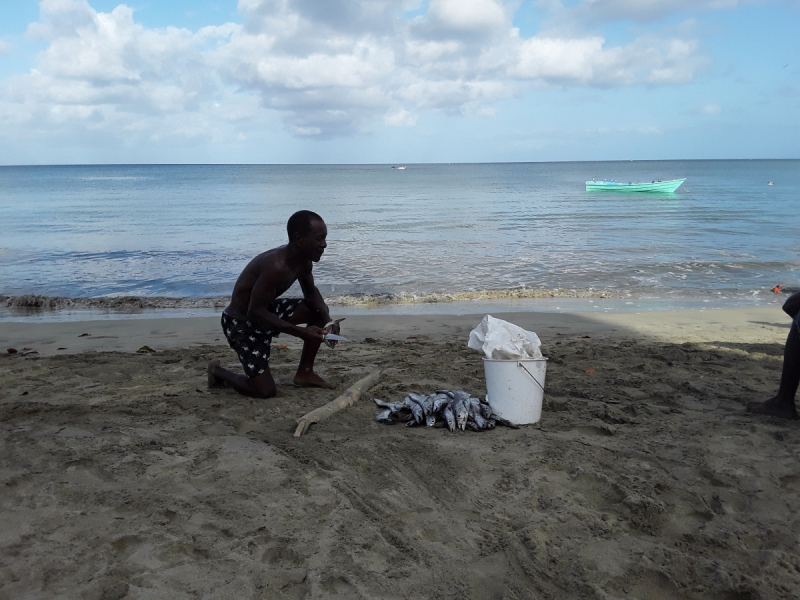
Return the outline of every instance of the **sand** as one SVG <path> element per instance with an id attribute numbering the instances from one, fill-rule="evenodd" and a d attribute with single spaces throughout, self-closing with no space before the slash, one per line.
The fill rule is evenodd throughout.
<path id="1" fill-rule="evenodd" d="M 295 418 L 335 398 L 336 392 L 290 386 L 300 347 L 297 339 L 282 337 L 273 353 L 273 368 L 282 398 L 254 401 L 227 389 L 206 389 L 205 367 L 212 357 L 238 369 L 235 355 L 223 344 L 216 319 L 167 319 L 34 324 L 0 323 L 0 480 L 0 598 L 583 598 L 696 599 L 797 598 L 800 594 L 800 425 L 744 413 L 746 401 L 766 398 L 776 390 L 789 320 L 776 308 L 607 315 L 531 313 L 497 314 L 539 334 L 549 360 L 543 416 L 538 425 L 476 433 L 376 424 L 376 406 L 367 398 L 294 439 Z M 442 386 L 485 394 L 481 355 L 465 347 L 467 334 L 483 315 L 391 317 L 349 316 L 343 331 L 352 341 L 320 352 L 317 370 L 343 390 L 377 366 L 385 369 L 385 378 L 370 394 L 389 401 Z M 135 352 L 147 344 L 154 352 Z"/>

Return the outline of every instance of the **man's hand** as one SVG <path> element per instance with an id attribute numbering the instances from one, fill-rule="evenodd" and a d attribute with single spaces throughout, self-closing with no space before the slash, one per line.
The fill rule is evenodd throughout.
<path id="1" fill-rule="evenodd" d="M 308 341 L 315 341 L 320 342 L 324 341 L 325 329 L 320 328 L 312 325 L 309 325 L 302 329 L 303 332 L 302 339 Z"/>

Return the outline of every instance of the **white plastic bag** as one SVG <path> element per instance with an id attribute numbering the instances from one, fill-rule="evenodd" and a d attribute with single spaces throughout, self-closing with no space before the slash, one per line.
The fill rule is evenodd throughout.
<path id="1" fill-rule="evenodd" d="M 536 334 L 525 330 L 511 323 L 486 315 L 478 326 L 470 333 L 468 345 L 471 349 L 482 350 L 485 354 L 486 358 L 498 360 L 531 359 L 543 359 L 540 348 L 541 342 Z"/>

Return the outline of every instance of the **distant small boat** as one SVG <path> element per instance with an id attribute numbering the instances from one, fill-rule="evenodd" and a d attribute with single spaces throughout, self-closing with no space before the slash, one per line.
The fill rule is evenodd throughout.
<path id="1" fill-rule="evenodd" d="M 613 181 L 596 181 L 594 180 L 586 182 L 586 191 L 603 191 L 626 192 L 675 192 L 684 182 L 686 178 L 666 181 L 639 182 L 635 183 L 629 182 L 628 183 Z"/>
<path id="2" fill-rule="evenodd" d="M 392 169 L 402 170 L 406 169 L 406 166 L 404 165 L 402 166 L 393 166 Z"/>
<path id="3" fill-rule="evenodd" d="M 767 185 L 773 185 L 775 184 L 771 181 L 767 183 L 769 184 Z"/>

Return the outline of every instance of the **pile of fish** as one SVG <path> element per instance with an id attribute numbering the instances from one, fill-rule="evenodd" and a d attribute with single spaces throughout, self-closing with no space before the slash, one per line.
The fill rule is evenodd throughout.
<path id="1" fill-rule="evenodd" d="M 383 409 L 375 416 L 378 422 L 386 424 L 404 423 L 410 427 L 421 425 L 432 427 L 446 427 L 451 431 L 469 429 L 475 431 L 494 429 L 497 424 L 517 429 L 517 425 L 506 420 L 493 413 L 491 406 L 483 399 L 473 397 L 464 391 L 456 390 L 436 390 L 434 394 L 426 395 L 411 393 L 402 401 L 388 403 L 374 398 L 375 403 Z"/>

